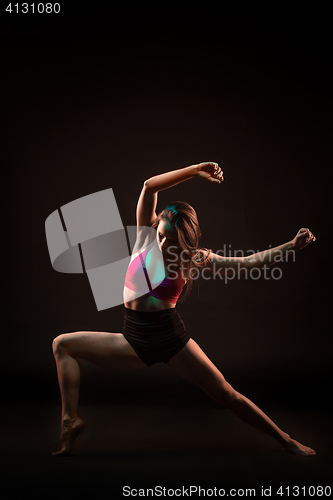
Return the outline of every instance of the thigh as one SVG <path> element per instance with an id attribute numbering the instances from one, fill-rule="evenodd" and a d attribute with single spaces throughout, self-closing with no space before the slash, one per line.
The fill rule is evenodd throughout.
<path id="1" fill-rule="evenodd" d="M 122 333 L 99 332 L 93 331 L 79 331 L 61 335 L 61 344 L 72 357 L 85 359 L 92 362 L 100 366 L 113 367 L 135 368 L 146 367 L 146 365 L 137 355 L 131 346 L 124 337 Z"/>
<path id="2" fill-rule="evenodd" d="M 233 391 L 230 385 L 225 379 L 223 375 L 207 356 L 193 339 L 190 339 L 183 349 L 176 354 L 167 364 L 174 372 L 198 386 L 216 400 L 221 398 L 221 391 Z"/>

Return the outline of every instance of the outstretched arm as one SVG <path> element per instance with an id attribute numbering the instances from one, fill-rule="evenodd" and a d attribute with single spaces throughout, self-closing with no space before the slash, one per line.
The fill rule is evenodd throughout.
<path id="1" fill-rule="evenodd" d="M 209 261 L 206 266 L 210 272 L 217 272 L 222 275 L 231 275 L 240 274 L 246 271 L 255 268 L 262 268 L 265 266 L 270 266 L 279 261 L 284 259 L 289 253 L 294 252 L 303 248 L 316 239 L 309 229 L 305 228 L 301 228 L 298 232 L 295 238 L 284 244 L 248 256 L 240 257 L 226 257 L 211 253 Z"/>
<path id="2" fill-rule="evenodd" d="M 223 173 L 217 163 L 213 162 L 205 162 L 168 172 L 152 177 L 145 181 L 137 205 L 137 226 L 150 226 L 154 221 L 156 217 L 157 194 L 158 192 L 195 177 L 202 177 L 210 182 L 219 183 L 223 181 Z"/>

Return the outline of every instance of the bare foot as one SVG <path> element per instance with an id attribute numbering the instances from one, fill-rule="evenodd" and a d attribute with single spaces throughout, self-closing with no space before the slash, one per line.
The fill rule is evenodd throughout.
<path id="1" fill-rule="evenodd" d="M 58 452 L 53 452 L 52 455 L 57 456 L 70 456 L 76 439 L 78 435 L 82 432 L 85 426 L 85 422 L 78 417 L 75 418 L 71 418 L 63 420 L 61 430 L 61 439 L 60 437 L 61 444 L 61 448 Z"/>
<path id="2" fill-rule="evenodd" d="M 295 454 L 301 456 L 309 456 L 316 455 L 316 452 L 312 449 L 308 447 L 303 445 L 295 440 L 289 438 L 288 442 L 284 445 L 281 445 L 284 451 L 288 453 Z"/>

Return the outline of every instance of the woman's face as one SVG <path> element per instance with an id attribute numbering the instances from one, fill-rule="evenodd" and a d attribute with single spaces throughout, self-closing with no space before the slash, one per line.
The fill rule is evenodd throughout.
<path id="1" fill-rule="evenodd" d="M 166 258 L 170 257 L 170 258 L 174 255 L 178 256 L 179 252 L 179 247 L 177 231 L 175 229 L 170 223 L 170 222 L 162 218 L 157 228 L 157 240 L 159 247 Z"/>

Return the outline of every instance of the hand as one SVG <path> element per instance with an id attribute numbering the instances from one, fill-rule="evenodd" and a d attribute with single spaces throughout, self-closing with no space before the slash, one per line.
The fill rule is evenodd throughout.
<path id="1" fill-rule="evenodd" d="M 210 182 L 219 183 L 220 183 L 224 180 L 223 176 L 223 172 L 216 162 L 205 162 L 197 165 L 197 175 L 204 178 Z"/>
<path id="2" fill-rule="evenodd" d="M 299 230 L 297 234 L 293 240 L 294 250 L 299 250 L 305 247 L 311 242 L 316 240 L 316 239 L 309 229 L 305 228 L 303 228 Z"/>

